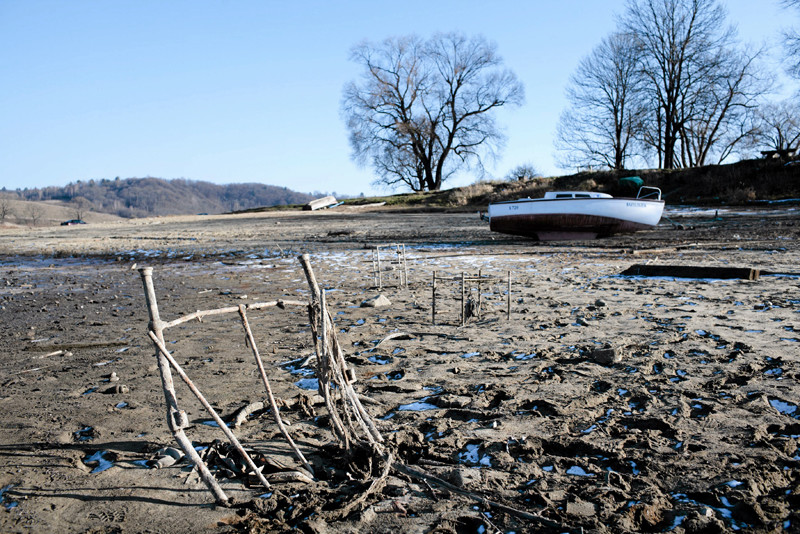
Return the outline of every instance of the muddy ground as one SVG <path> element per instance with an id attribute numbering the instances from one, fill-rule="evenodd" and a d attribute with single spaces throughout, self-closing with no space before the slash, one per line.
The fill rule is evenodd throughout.
<path id="1" fill-rule="evenodd" d="M 599 242 L 539 243 L 491 234 L 474 214 L 351 211 L 163 218 L 71 227 L 0 230 L 0 414 L 0 532 L 375 532 L 779 532 L 800 530 L 800 394 L 800 224 L 795 211 L 671 211 L 658 229 Z M 185 461 L 159 469 L 148 467 L 158 450 L 175 444 L 168 429 L 159 373 L 147 333 L 148 316 L 138 267 L 151 266 L 161 315 L 166 321 L 199 310 L 282 299 L 306 300 L 310 292 L 296 256 L 308 252 L 335 318 L 338 337 L 358 378 L 356 387 L 398 462 L 450 482 L 458 491 L 392 470 L 380 489 L 350 510 L 347 505 L 368 489 L 370 478 L 330 446 L 334 441 L 311 367 L 300 366 L 314 352 L 308 316 L 301 306 L 250 313 L 249 319 L 290 432 L 316 471 L 313 482 L 274 482 L 269 490 L 249 485 L 218 461 L 213 468 L 234 506 L 219 506 Z M 236 313 L 186 323 L 166 331 L 173 356 L 223 417 L 265 396 Z M 269 413 L 260 410 L 234 431 L 246 447 L 291 470 L 297 466 Z M 646 278 L 619 275 L 630 265 L 642 264 L 756 268 L 768 272 L 757 280 Z M 183 383 L 176 383 L 180 406 L 189 415 L 188 435 L 199 448 L 225 437 Z M 374 244 L 405 243 L 409 285 L 401 288 L 399 271 L 383 261 L 382 288 L 376 288 L 372 260 Z M 461 273 L 478 274 L 490 277 L 481 287 L 481 314 L 460 325 Z M 384 308 L 361 307 L 362 302 L 381 293 L 392 302 Z M 437 271 L 436 325 L 432 324 L 432 272 Z M 511 316 L 507 317 L 507 272 L 511 272 Z M 467 295 L 478 301 L 476 286 Z"/>

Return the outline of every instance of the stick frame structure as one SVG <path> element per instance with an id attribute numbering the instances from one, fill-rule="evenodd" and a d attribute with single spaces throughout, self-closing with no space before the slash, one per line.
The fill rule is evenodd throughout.
<path id="1" fill-rule="evenodd" d="M 165 330 L 194 320 L 201 322 L 204 317 L 231 314 L 239 314 L 246 342 L 253 354 L 260 379 L 265 389 L 276 425 L 292 449 L 297 459 L 313 477 L 314 472 L 310 464 L 294 442 L 281 418 L 275 398 L 248 319 L 248 311 L 299 306 L 307 309 L 311 323 L 311 331 L 316 359 L 315 371 L 319 382 L 318 389 L 325 401 L 333 433 L 342 448 L 349 453 L 353 444 L 357 444 L 372 451 L 375 456 L 382 458 L 391 466 L 392 461 L 383 444 L 384 439 L 369 414 L 364 408 L 353 386 L 356 381 L 355 373 L 348 365 L 337 338 L 332 316 L 328 310 L 324 291 L 318 285 L 308 255 L 303 255 L 299 259 L 311 290 L 311 301 L 279 300 L 198 311 L 167 322 L 161 320 L 153 279 L 153 270 L 150 266 L 139 269 L 144 289 L 149 318 L 148 335 L 155 348 L 167 412 L 167 426 L 187 458 L 191 459 L 200 478 L 210 490 L 218 504 L 230 505 L 229 499 L 186 435 L 185 429 L 190 426 L 186 412 L 180 409 L 174 385 L 173 371 L 177 374 L 211 416 L 257 480 L 268 489 L 270 485 L 238 439 L 172 355 L 167 348 L 164 337 Z"/>
<path id="2" fill-rule="evenodd" d="M 399 276 L 399 287 L 408 287 L 408 269 L 407 265 L 405 245 L 401 243 L 377 244 L 372 250 L 373 281 L 375 286 L 382 290 L 383 286 L 383 270 L 391 270 L 396 271 Z M 382 258 L 382 252 L 385 254 Z M 387 264 L 388 268 L 384 269 Z"/>
<path id="3" fill-rule="evenodd" d="M 247 342 L 254 355 L 261 379 L 266 391 L 275 421 L 281 432 L 304 467 L 313 475 L 313 470 L 310 465 L 292 439 L 282 420 L 246 315 L 247 310 L 262 310 L 275 307 L 283 309 L 289 306 L 309 307 L 308 301 L 280 300 L 198 311 L 167 322 L 163 321 L 160 316 L 153 280 L 153 267 L 144 267 L 139 270 L 144 287 L 147 307 L 149 316 L 148 334 L 155 348 L 167 410 L 167 423 L 170 431 L 183 452 L 193 463 L 201 480 L 206 484 L 218 504 L 228 505 L 229 499 L 193 446 L 184 429 L 190 426 L 185 412 L 179 408 L 177 395 L 174 386 L 173 369 L 209 413 L 257 479 L 264 487 L 269 488 L 270 484 L 261 473 L 240 442 L 167 349 L 164 337 L 165 330 L 194 320 L 202 322 L 204 317 L 239 313 Z"/>
<path id="4" fill-rule="evenodd" d="M 437 303 L 439 296 L 438 291 L 440 282 L 455 282 L 459 284 L 460 292 L 459 300 L 460 308 L 460 325 L 465 326 L 470 317 L 468 306 L 471 292 L 476 288 L 478 295 L 476 303 L 475 315 L 480 321 L 482 310 L 484 285 L 496 284 L 506 288 L 506 319 L 511 320 L 511 296 L 512 292 L 511 271 L 507 271 L 506 278 L 484 276 L 480 269 L 477 275 L 468 275 L 464 272 L 457 276 L 439 274 L 439 272 L 434 270 L 431 285 L 431 318 L 433 326 L 437 324 Z"/>

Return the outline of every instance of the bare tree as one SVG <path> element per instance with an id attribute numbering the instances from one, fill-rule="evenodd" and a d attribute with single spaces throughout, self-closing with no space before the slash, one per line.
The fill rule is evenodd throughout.
<path id="1" fill-rule="evenodd" d="M 70 204 L 73 210 L 73 214 L 75 219 L 82 220 L 85 214 L 91 207 L 91 202 L 84 197 L 78 196 L 73 198 Z"/>
<path id="2" fill-rule="evenodd" d="M 790 74 L 794 77 L 800 79 L 800 30 L 796 28 L 787 31 L 784 35 L 784 42 L 788 65 Z M 783 0 L 782 4 L 788 9 L 793 8 L 797 10 L 797 14 L 800 15 L 800 0 Z"/>
<path id="3" fill-rule="evenodd" d="M 644 139 L 656 153 L 659 167 L 670 169 L 681 165 L 681 135 L 685 127 L 693 103 L 690 99 L 702 94 L 718 66 L 718 61 L 732 46 L 734 35 L 733 29 L 724 27 L 725 12 L 716 0 L 629 0 L 626 12 L 622 20 L 623 30 L 636 37 L 642 73 L 646 80 L 644 91 L 648 111 Z"/>
<path id="4" fill-rule="evenodd" d="M 14 215 L 14 210 L 10 199 L 5 195 L 0 195 L 0 222 L 4 222 L 8 218 Z"/>
<path id="5" fill-rule="evenodd" d="M 780 102 L 763 105 L 759 110 L 759 128 L 757 137 L 759 146 L 768 150 L 780 151 L 800 150 L 800 110 L 795 101 L 784 100 Z"/>
<path id="6" fill-rule="evenodd" d="M 524 164 L 516 167 L 510 171 L 506 177 L 506 180 L 511 181 L 528 181 L 541 176 L 541 175 L 532 164 Z"/>
<path id="7" fill-rule="evenodd" d="M 636 40 L 629 34 L 615 33 L 603 40 L 590 55 L 583 59 L 571 79 L 567 91 L 569 107 L 561 116 L 557 132 L 556 147 L 561 153 L 560 164 L 563 168 L 601 165 L 613 169 L 622 169 L 631 155 L 636 136 L 640 130 L 642 117 L 641 99 L 636 96 L 642 89 L 642 77 L 637 58 Z"/>
<path id="8" fill-rule="evenodd" d="M 352 50 L 351 59 L 364 68 L 362 78 L 344 88 L 343 111 L 349 130 L 354 159 L 362 165 L 371 164 L 379 176 L 377 183 L 392 187 L 403 185 L 414 191 L 437 190 L 457 171 L 474 166 L 481 168 L 483 157 L 492 156 L 503 145 L 504 137 L 495 122 L 493 111 L 507 105 L 520 105 L 523 99 L 523 87 L 514 74 L 503 66 L 495 46 L 481 37 L 468 38 L 460 34 L 438 34 L 426 41 L 413 37 L 391 38 L 380 44 L 362 43 Z"/>
<path id="9" fill-rule="evenodd" d="M 25 211 L 26 217 L 29 221 L 29 225 L 34 227 L 38 225 L 41 219 L 42 215 L 42 209 L 40 205 L 35 202 L 27 202 L 25 207 Z"/>
<path id="10" fill-rule="evenodd" d="M 680 98 L 680 164 L 684 167 L 702 166 L 711 163 L 720 164 L 756 132 L 758 99 L 767 91 L 767 79 L 755 66 L 761 51 L 746 53 L 726 48 L 718 50 L 714 56 L 710 55 L 705 61 L 708 68 L 704 71 L 705 78 L 691 85 L 690 90 Z"/>

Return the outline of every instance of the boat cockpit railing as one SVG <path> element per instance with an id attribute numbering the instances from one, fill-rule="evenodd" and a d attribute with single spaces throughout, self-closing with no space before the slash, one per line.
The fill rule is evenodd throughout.
<path id="1" fill-rule="evenodd" d="M 661 200 L 661 191 L 659 188 L 647 186 L 641 186 L 637 194 L 637 199 L 650 199 Z"/>

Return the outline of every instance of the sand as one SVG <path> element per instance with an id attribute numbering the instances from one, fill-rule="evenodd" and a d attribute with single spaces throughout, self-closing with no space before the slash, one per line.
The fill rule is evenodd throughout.
<path id="1" fill-rule="evenodd" d="M 351 211 L 297 212 L 204 217 L 172 217 L 67 227 L 0 229 L 0 406 L 3 432 L 0 441 L 0 532 L 385 532 L 659 532 L 796 531 L 800 526 L 800 408 L 800 274 L 797 219 L 794 210 L 671 211 L 658 229 L 600 241 L 538 243 L 490 233 L 474 214 Z M 138 267 L 151 266 L 162 318 L 169 320 L 198 310 L 280 299 L 309 299 L 308 287 L 296 256 L 308 252 L 335 318 L 338 337 L 358 378 L 356 386 L 398 462 L 448 481 L 461 490 L 507 506 L 501 509 L 393 470 L 383 486 L 345 517 L 336 514 L 370 483 L 328 446 L 334 441 L 314 386 L 313 370 L 298 363 L 314 353 L 307 315 L 302 308 L 273 309 L 249 315 L 270 380 L 294 439 L 319 472 L 315 482 L 275 482 L 269 491 L 219 473 L 220 484 L 237 505 L 221 507 L 184 461 L 158 470 L 147 466 L 158 450 L 175 444 L 166 424 L 164 398 L 152 345 L 146 335 L 148 318 Z M 219 316 L 169 329 L 166 339 L 174 357 L 223 416 L 265 396 L 236 316 Z M 750 267 L 771 273 L 756 280 L 647 278 L 619 276 L 631 264 Z M 234 431 L 245 446 L 293 469 L 296 465 L 269 413 L 257 412 Z M 186 433 L 199 448 L 225 437 L 182 383 L 177 384 L 179 401 L 191 424 Z M 384 270 L 382 288 L 376 287 L 371 259 L 374 245 L 401 242 L 406 248 L 409 285 L 402 288 L 398 270 Z M 460 325 L 461 274 L 478 274 L 492 278 L 481 285 L 481 314 Z M 437 324 L 432 324 L 432 272 L 448 280 L 437 281 Z M 382 294 L 391 302 L 383 308 L 361 307 L 362 302 Z M 511 316 L 507 318 L 507 276 L 511 272 Z"/>

